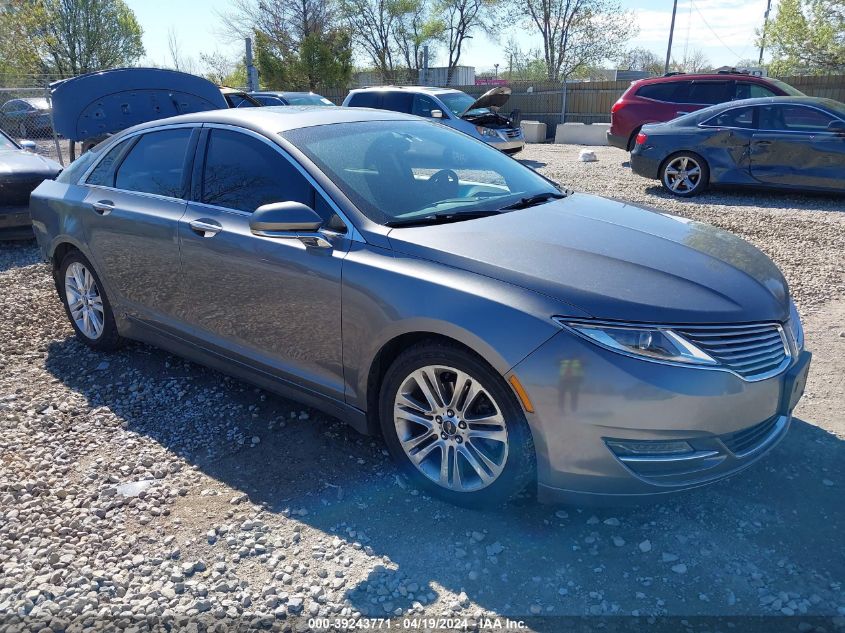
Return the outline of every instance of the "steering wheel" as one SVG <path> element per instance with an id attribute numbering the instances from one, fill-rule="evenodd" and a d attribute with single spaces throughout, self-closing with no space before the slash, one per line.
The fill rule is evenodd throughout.
<path id="1" fill-rule="evenodd" d="M 451 169 L 443 169 L 431 175 L 428 181 L 429 185 L 438 189 L 447 197 L 456 197 L 459 191 L 459 178 L 457 173 Z"/>

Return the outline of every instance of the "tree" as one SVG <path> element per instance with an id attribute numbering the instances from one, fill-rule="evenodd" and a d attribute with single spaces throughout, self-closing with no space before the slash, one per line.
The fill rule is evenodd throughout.
<path id="1" fill-rule="evenodd" d="M 19 72 L 40 73 L 62 78 L 109 68 L 132 65 L 145 53 L 141 40 L 142 30 L 133 13 L 122 0 L 8 0 L 0 16 L 0 46 L 3 50 L 0 57 L 11 61 Z"/>
<path id="2" fill-rule="evenodd" d="M 548 79 L 564 81 L 582 68 L 597 65 L 607 60 L 617 58 L 627 41 L 637 33 L 636 21 L 631 13 L 623 10 L 617 0 L 515 0 L 516 14 L 529 18 L 541 35 Z"/>
<path id="3" fill-rule="evenodd" d="M 190 57 L 183 56 L 181 52 L 181 48 L 176 30 L 171 27 L 168 31 L 168 49 L 170 60 L 170 64 L 175 70 L 192 74 L 195 74 L 196 70 L 194 60 Z"/>
<path id="4" fill-rule="evenodd" d="M 775 17 L 759 35 L 758 45 L 766 44 L 772 58 L 770 69 L 774 74 L 787 74 L 795 72 L 826 73 L 842 71 L 845 67 L 845 0 L 780 0 Z"/>
<path id="5" fill-rule="evenodd" d="M 618 60 L 619 68 L 635 71 L 641 71 L 650 73 L 654 75 L 661 75 L 664 71 L 664 60 L 657 54 L 645 48 L 635 48 L 625 52 Z"/>
<path id="6" fill-rule="evenodd" d="M 523 51 L 515 37 L 511 37 L 505 45 L 504 51 L 508 65 L 507 69 L 500 73 L 502 77 L 512 81 L 540 81 L 547 78 L 547 71 L 541 50 L 537 48 Z"/>
<path id="7" fill-rule="evenodd" d="M 321 87 L 346 83 L 351 73 L 351 44 L 347 31 L 341 26 L 337 5 L 331 0 L 236 0 L 234 9 L 230 14 L 222 16 L 230 32 L 239 38 L 254 37 L 255 61 L 263 87 L 273 89 L 300 89 L 317 90 Z"/>
<path id="8" fill-rule="evenodd" d="M 706 54 L 699 49 L 694 49 L 685 53 L 681 62 L 676 64 L 678 70 L 691 73 L 702 72 L 712 69 L 710 61 Z"/>
<path id="9" fill-rule="evenodd" d="M 439 4 L 435 5 L 435 12 L 443 17 L 443 39 L 446 47 L 448 59 L 447 64 L 447 84 L 451 83 L 454 72 L 459 63 L 466 41 L 471 38 L 479 31 L 493 31 L 495 18 L 493 13 L 498 4 L 498 0 L 440 0 Z"/>
<path id="10" fill-rule="evenodd" d="M 380 74 L 384 83 L 396 83 L 396 44 L 394 35 L 402 15 L 413 10 L 413 3 L 409 0 L 340 0 L 341 11 L 346 24 L 361 49 L 369 60 L 374 70 Z"/>
<path id="11" fill-rule="evenodd" d="M 433 44 L 443 36 L 445 25 L 442 20 L 434 16 L 432 3 L 426 0 L 411 0 L 406 4 L 408 10 L 398 16 L 392 34 L 397 50 L 409 72 L 409 78 L 418 76 L 418 72 L 422 67 L 422 52 L 424 46 Z M 433 59 L 433 52 L 429 53 L 429 64 Z"/>
<path id="12" fill-rule="evenodd" d="M 218 51 L 210 53 L 204 53 L 200 55 L 200 60 L 206 70 L 204 76 L 215 84 L 232 87 L 241 87 L 247 85 L 247 76 L 245 63 L 242 59 L 233 61 Z"/>

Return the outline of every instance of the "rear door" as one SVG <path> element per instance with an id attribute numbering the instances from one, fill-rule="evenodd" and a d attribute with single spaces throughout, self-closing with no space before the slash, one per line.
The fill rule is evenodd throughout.
<path id="1" fill-rule="evenodd" d="M 699 125 L 713 131 L 705 142 L 707 147 L 712 179 L 716 182 L 734 179 L 737 174 L 726 173 L 735 169 L 741 170 L 743 179 L 747 179 L 750 171 L 750 147 L 756 128 L 756 120 L 757 108 L 750 106 L 727 109 Z"/>
<path id="2" fill-rule="evenodd" d="M 120 143 L 108 152 L 86 178 L 86 196 L 79 203 L 79 213 L 97 270 L 131 316 L 156 321 L 166 321 L 173 316 L 178 291 L 180 262 L 177 234 L 178 221 L 185 213 L 192 152 L 199 134 L 199 127 L 179 126 L 138 134 Z"/>
<path id="3" fill-rule="evenodd" d="M 751 175 L 761 183 L 793 187 L 829 188 L 836 190 L 845 190 L 845 138 L 828 131 L 828 125 L 837 118 L 833 115 L 817 108 L 798 104 L 774 104 L 759 107 L 759 128 L 754 134 L 751 146 Z"/>

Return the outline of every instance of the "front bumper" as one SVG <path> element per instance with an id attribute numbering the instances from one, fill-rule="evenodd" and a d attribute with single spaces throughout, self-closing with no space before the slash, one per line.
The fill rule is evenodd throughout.
<path id="1" fill-rule="evenodd" d="M 615 504 L 641 500 L 704 485 L 739 472 L 764 455 L 786 435 L 792 412 L 781 404 L 789 370 L 777 376 L 752 383 L 728 371 L 677 366 L 640 360 L 604 350 L 563 330 L 512 370 L 525 387 L 536 412 L 528 415 L 537 454 L 538 494 L 540 501 Z M 694 452 L 657 459 L 621 458 L 608 447 L 607 441 L 686 441 Z M 581 369 L 581 376 L 562 378 L 561 364 L 576 362 Z M 806 351 L 791 367 L 810 362 Z"/>
<path id="2" fill-rule="evenodd" d="M 28 205 L 21 205 L 19 206 L 0 206 L 0 239 L 28 239 L 33 237 L 32 225 Z"/>
<path id="3" fill-rule="evenodd" d="M 524 149 L 525 141 L 521 136 L 516 138 L 507 140 L 501 140 L 481 138 L 486 142 L 500 151 L 507 153 L 516 153 Z"/>

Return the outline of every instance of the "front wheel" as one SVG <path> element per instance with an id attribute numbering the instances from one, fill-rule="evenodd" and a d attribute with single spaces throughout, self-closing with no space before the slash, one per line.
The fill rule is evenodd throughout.
<path id="1" fill-rule="evenodd" d="M 381 393 L 380 418 L 385 441 L 394 460 L 415 484 L 452 503 L 479 508 L 492 508 L 517 495 L 535 478 L 536 460 L 531 434 L 525 416 L 514 395 L 500 376 L 481 359 L 459 347 L 430 342 L 410 348 L 396 359 L 387 372 Z"/>
<path id="2" fill-rule="evenodd" d="M 666 159 L 661 168 L 661 181 L 664 188 L 671 193 L 680 197 L 690 197 L 701 193 L 709 185 L 709 168 L 703 158 L 691 152 L 679 152 Z"/>

